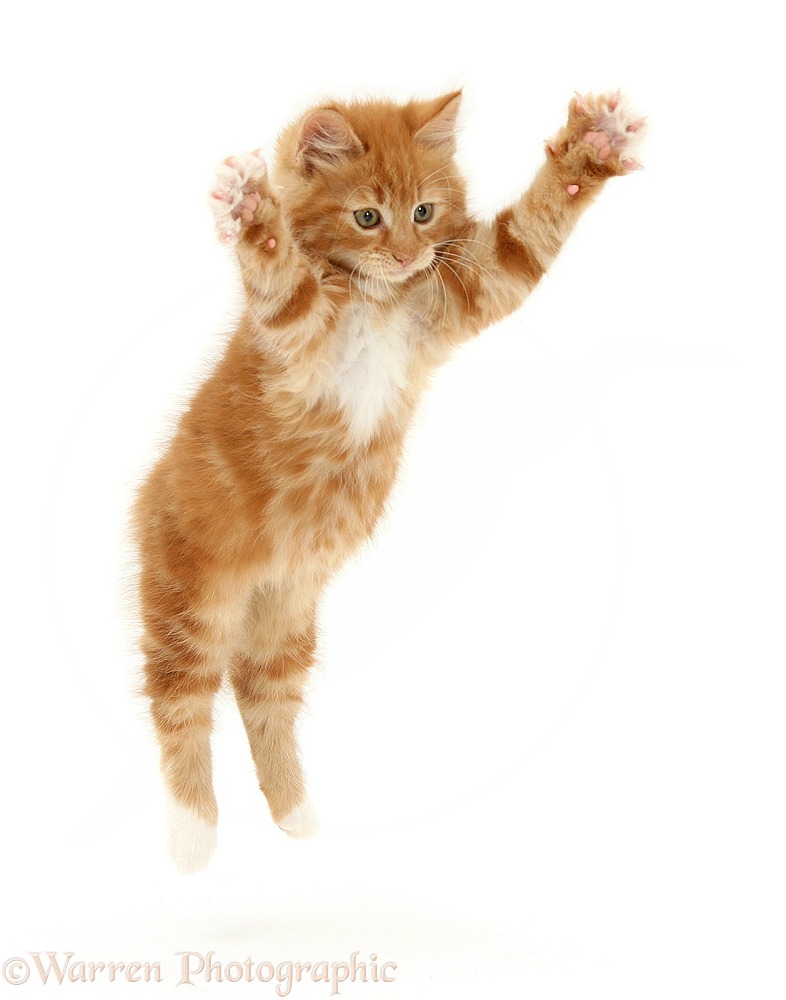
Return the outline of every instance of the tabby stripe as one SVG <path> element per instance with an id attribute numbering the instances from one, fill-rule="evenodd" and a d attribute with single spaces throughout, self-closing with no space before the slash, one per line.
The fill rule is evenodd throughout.
<path id="1" fill-rule="evenodd" d="M 265 318 L 265 325 L 274 328 L 287 326 L 303 318 L 310 310 L 319 289 L 319 284 L 315 276 L 308 271 L 287 300 L 272 316 Z"/>
<path id="2" fill-rule="evenodd" d="M 498 261 L 508 271 L 515 274 L 522 274 L 532 288 L 544 274 L 544 268 L 529 248 L 511 233 L 509 225 L 513 217 L 513 209 L 508 209 L 497 216 L 496 251 Z"/>

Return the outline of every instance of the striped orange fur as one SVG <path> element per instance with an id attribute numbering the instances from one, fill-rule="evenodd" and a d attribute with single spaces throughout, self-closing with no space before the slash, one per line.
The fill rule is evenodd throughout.
<path id="1" fill-rule="evenodd" d="M 180 869 L 195 870 L 206 865 L 214 844 L 217 808 L 211 777 L 210 733 L 213 696 L 226 676 L 233 686 L 262 788 L 274 820 L 293 836 L 306 835 L 313 827 L 295 736 L 295 724 L 315 649 L 319 598 L 334 571 L 373 531 L 394 481 L 407 429 L 429 374 L 448 358 L 453 348 L 519 307 L 556 255 L 580 215 L 608 178 L 634 168 L 628 149 L 641 127 L 618 95 L 573 99 L 567 124 L 547 146 L 545 163 L 524 196 L 489 222 L 472 217 L 467 210 L 466 186 L 454 159 L 459 92 L 432 101 L 335 103 L 311 110 L 281 134 L 271 177 L 257 154 L 230 159 L 221 167 L 213 201 L 220 238 L 235 244 L 247 304 L 220 363 L 194 396 L 171 442 L 138 494 L 135 521 L 142 568 L 140 581 L 146 684 L 172 808 L 171 850 Z"/>

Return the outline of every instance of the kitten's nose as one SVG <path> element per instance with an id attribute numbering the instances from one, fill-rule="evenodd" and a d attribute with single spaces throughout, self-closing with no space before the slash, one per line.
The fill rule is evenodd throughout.
<path id="1" fill-rule="evenodd" d="M 414 258 L 397 253 L 394 253 L 393 255 L 397 261 L 401 264 L 404 269 L 408 267 L 412 263 Z"/>

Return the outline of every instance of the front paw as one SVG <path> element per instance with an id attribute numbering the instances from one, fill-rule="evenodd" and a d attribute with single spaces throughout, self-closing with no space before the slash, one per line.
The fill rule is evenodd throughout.
<path id="1" fill-rule="evenodd" d="M 570 103 L 568 121 L 556 137 L 547 143 L 547 151 L 564 169 L 569 178 L 565 186 L 569 195 L 575 195 L 591 179 L 604 179 L 609 176 L 624 174 L 641 168 L 637 155 L 645 129 L 645 120 L 632 109 L 630 102 L 617 91 L 612 94 L 575 96 Z"/>
<path id="2" fill-rule="evenodd" d="M 278 204 L 270 191 L 267 179 L 267 167 L 259 151 L 229 157 L 218 167 L 215 186 L 211 193 L 211 204 L 218 237 L 224 243 L 234 243 L 245 229 L 253 225 L 268 225 L 269 230 L 278 212 Z M 269 249 L 276 247 L 276 238 L 271 234 L 265 241 Z"/>

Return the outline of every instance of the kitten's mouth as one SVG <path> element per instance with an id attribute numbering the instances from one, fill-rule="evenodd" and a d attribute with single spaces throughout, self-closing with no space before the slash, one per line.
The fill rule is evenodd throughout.
<path id="1" fill-rule="evenodd" d="M 423 278 L 428 274 L 434 258 L 424 260 L 422 255 L 418 258 L 398 258 L 394 261 L 384 258 L 379 258 L 359 263 L 349 274 L 350 280 L 366 294 L 376 297 L 384 297 L 395 289 L 415 279 Z"/>
<path id="2" fill-rule="evenodd" d="M 386 279 L 395 283 L 402 283 L 410 279 L 415 276 L 423 274 L 428 268 L 431 261 L 422 259 L 422 254 L 419 258 L 406 258 L 396 257 L 394 262 L 386 262 L 380 269 L 382 274 Z"/>

